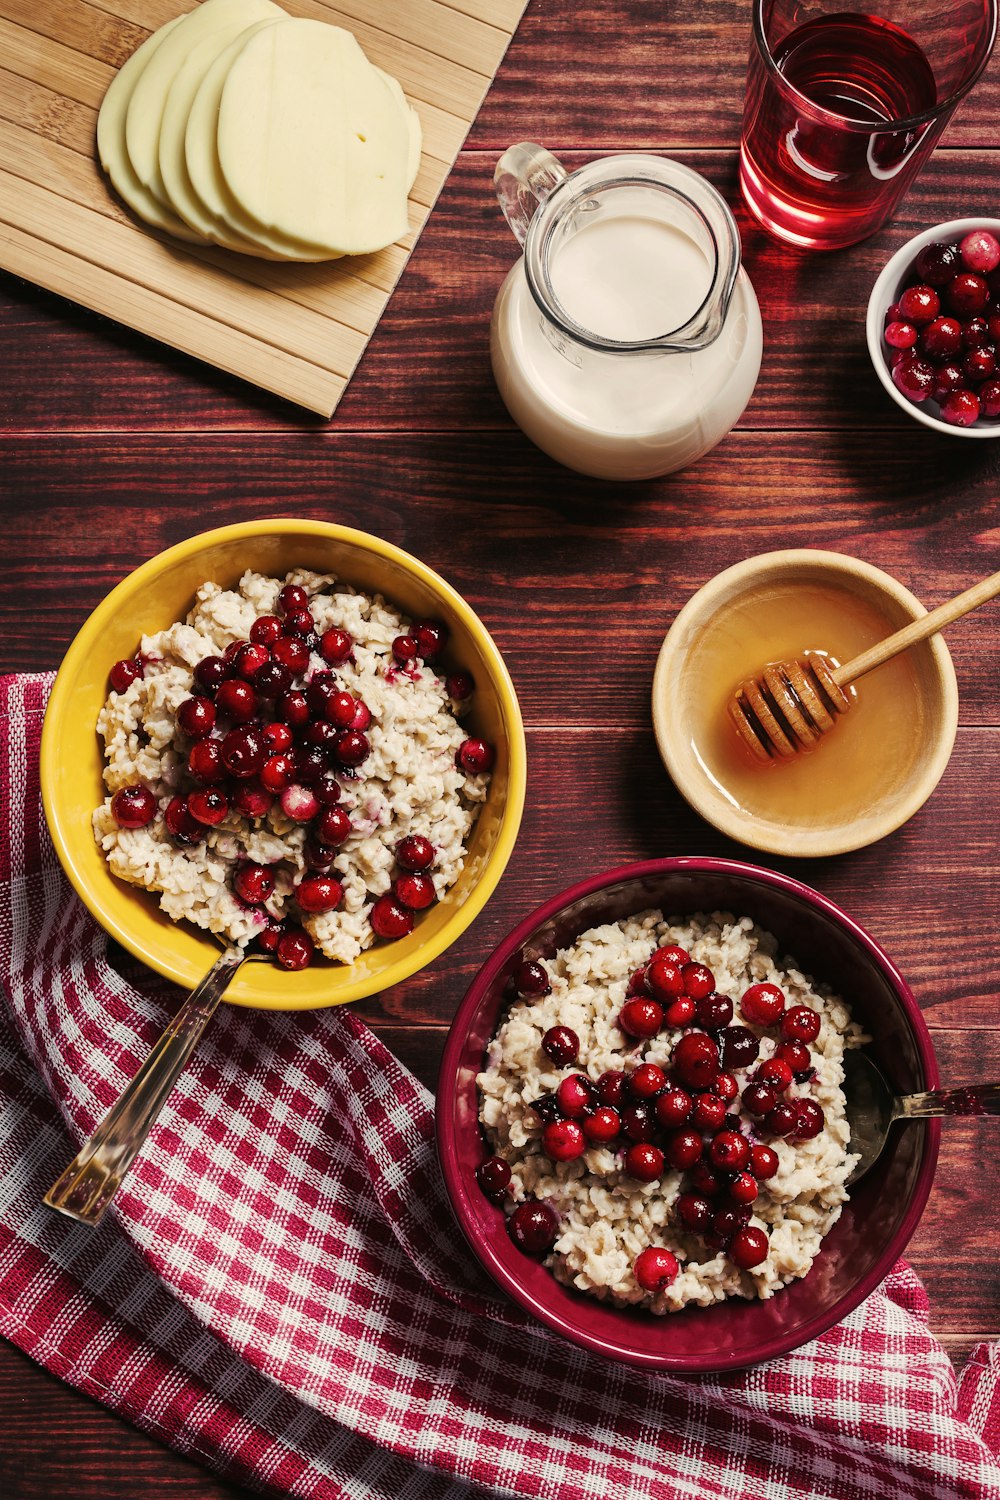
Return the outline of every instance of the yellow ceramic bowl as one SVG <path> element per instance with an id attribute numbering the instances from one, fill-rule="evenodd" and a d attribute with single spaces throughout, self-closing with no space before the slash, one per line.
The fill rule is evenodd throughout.
<path id="1" fill-rule="evenodd" d="M 396 942 L 375 945 L 349 967 L 323 961 L 294 974 L 260 962 L 243 967 L 225 996 L 235 1004 L 281 1010 L 311 1009 L 351 1001 L 386 990 L 427 965 L 459 937 L 487 902 L 509 859 L 519 827 L 525 794 L 526 752 L 523 725 L 513 684 L 492 638 L 468 604 L 440 576 L 398 547 L 359 531 L 324 522 L 278 519 L 233 525 L 196 536 L 152 558 L 124 579 L 91 614 L 66 654 L 52 690 L 41 745 L 41 786 L 47 821 L 59 858 L 76 892 L 108 932 L 141 961 L 188 989 L 201 979 L 220 952 L 213 939 L 193 926 L 172 921 L 160 911 L 156 897 L 113 877 L 92 833 L 91 814 L 103 799 L 102 750 L 95 723 L 108 692 L 108 670 L 117 659 L 134 655 L 141 635 L 168 627 L 191 609 L 197 587 L 208 579 L 232 587 L 247 568 L 277 577 L 297 566 L 333 573 L 361 591 L 381 593 L 407 615 L 442 618 L 452 630 L 444 665 L 470 671 L 477 686 L 469 727 L 496 747 L 497 757 L 488 796 L 476 822 L 462 874 L 444 899 L 420 916 L 412 934 Z"/>

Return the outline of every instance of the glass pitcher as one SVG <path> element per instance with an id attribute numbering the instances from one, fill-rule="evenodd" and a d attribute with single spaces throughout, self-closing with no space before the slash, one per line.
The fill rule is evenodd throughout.
<path id="1" fill-rule="evenodd" d="M 498 389 L 512 417 L 538 447 L 573 470 L 607 479 L 641 479 L 676 471 L 708 452 L 737 423 L 755 386 L 762 353 L 761 318 L 752 285 L 740 265 L 739 231 L 725 202 L 705 178 L 672 160 L 644 154 L 622 154 L 598 160 L 568 174 L 553 155 L 536 144 L 522 143 L 508 149 L 496 166 L 495 185 L 499 202 L 524 254 L 505 279 L 496 299 L 491 326 L 491 360 Z"/>

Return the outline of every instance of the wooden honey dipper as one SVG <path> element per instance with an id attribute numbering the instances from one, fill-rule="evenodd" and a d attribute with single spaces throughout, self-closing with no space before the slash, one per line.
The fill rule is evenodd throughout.
<path id="1" fill-rule="evenodd" d="M 758 761 L 770 763 L 780 759 L 790 759 L 813 746 L 836 725 L 837 717 L 847 712 L 853 700 L 844 690 L 863 676 L 1000 594 L 1000 571 L 987 578 L 835 669 L 822 655 L 810 655 L 766 666 L 761 673 L 740 683 L 727 702 L 728 713 L 744 745 Z"/>

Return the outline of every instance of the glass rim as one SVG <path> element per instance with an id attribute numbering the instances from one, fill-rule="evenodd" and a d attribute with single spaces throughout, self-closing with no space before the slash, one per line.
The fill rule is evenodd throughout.
<path id="1" fill-rule="evenodd" d="M 752 40 L 769 75 L 787 95 L 792 96 L 803 111 L 822 123 L 836 124 L 837 128 L 868 137 L 898 133 L 939 120 L 943 123 L 978 80 L 990 59 L 997 36 L 998 18 L 997 0 L 986 0 L 989 9 L 988 32 L 982 53 L 976 65 L 962 84 L 928 110 L 887 123 L 884 127 L 873 128 L 870 123 L 856 120 L 818 105 L 795 87 L 775 62 L 764 31 L 763 12 L 767 0 L 754 0 L 752 19 Z"/>

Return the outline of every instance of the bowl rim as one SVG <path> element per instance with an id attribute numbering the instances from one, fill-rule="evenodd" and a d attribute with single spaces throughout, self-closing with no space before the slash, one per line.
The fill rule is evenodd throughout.
<path id="1" fill-rule="evenodd" d="M 935 663 L 943 695 L 941 725 L 934 756 L 900 803 L 896 820 L 886 823 L 874 837 L 856 838 L 845 824 L 838 836 L 815 829 L 810 832 L 791 828 L 797 834 L 794 849 L 769 831 L 779 825 L 755 822 L 722 799 L 710 799 L 706 793 L 709 777 L 693 782 L 678 760 L 679 737 L 667 720 L 664 709 L 685 630 L 692 620 L 716 609 L 721 595 L 742 578 L 749 582 L 770 570 L 788 571 L 807 570 L 863 579 L 900 604 L 915 619 L 927 615 L 927 609 L 906 586 L 874 564 L 848 554 L 823 549 L 795 548 L 760 553 L 731 565 L 702 584 L 683 605 L 666 632 L 657 657 L 652 686 L 652 716 L 659 753 L 675 786 L 693 809 L 716 829 L 750 848 L 776 854 L 823 859 L 869 846 L 896 831 L 921 809 L 935 789 L 949 764 L 958 727 L 959 705 L 957 677 L 947 644 L 940 632 L 924 643 Z"/>
<path id="2" fill-rule="evenodd" d="M 906 1013 L 928 1090 L 939 1086 L 939 1074 L 928 1027 L 909 985 L 883 948 L 865 928 L 828 897 L 788 875 L 740 861 L 713 857 L 671 856 L 625 865 L 585 878 L 542 903 L 503 939 L 475 976 L 451 1023 L 440 1067 L 436 1095 L 435 1136 L 438 1159 L 455 1218 L 480 1264 L 507 1295 L 555 1332 L 586 1349 L 638 1367 L 694 1374 L 731 1370 L 769 1361 L 802 1346 L 848 1316 L 882 1281 L 898 1259 L 917 1226 L 932 1187 L 940 1143 L 940 1120 L 925 1121 L 924 1148 L 911 1197 L 899 1226 L 869 1272 L 830 1309 L 815 1314 L 794 1331 L 763 1340 L 754 1360 L 738 1364 L 710 1355 L 658 1355 L 635 1350 L 589 1333 L 527 1291 L 493 1252 L 491 1246 L 478 1240 L 469 1225 L 466 1207 L 477 1187 L 467 1181 L 450 1146 L 458 1088 L 459 1066 L 472 1018 L 505 965 L 535 932 L 567 906 L 612 885 L 665 873 L 691 871 L 749 879 L 802 900 L 845 929 L 888 980 Z"/>
<path id="3" fill-rule="evenodd" d="M 961 238 L 973 229 L 986 227 L 1000 239 L 1000 219 L 980 214 L 946 221 L 919 232 L 903 243 L 889 259 L 876 279 L 869 296 L 865 324 L 866 343 L 875 374 L 896 405 L 924 426 L 947 437 L 982 440 L 1000 437 L 1000 419 L 992 419 L 992 426 L 962 428 L 945 422 L 925 410 L 922 405 L 911 402 L 898 390 L 892 380 L 882 338 L 884 312 L 895 299 L 902 276 L 918 252 L 926 245 L 941 239 Z"/>
<path id="4" fill-rule="evenodd" d="M 58 668 L 46 706 L 40 745 L 40 785 L 45 818 L 61 867 L 78 896 L 105 931 L 145 965 L 180 986 L 190 988 L 204 975 L 191 976 L 174 960 L 141 943 L 106 907 L 79 867 L 64 830 L 59 803 L 54 796 L 61 750 L 58 728 L 64 718 L 79 665 L 86 658 L 105 618 L 127 607 L 151 578 L 211 547 L 263 536 L 320 537 L 346 544 L 388 560 L 440 597 L 475 639 L 490 665 L 508 734 L 507 792 L 494 846 L 473 889 L 434 936 L 407 957 L 390 963 L 376 974 L 347 982 L 328 998 L 306 996 L 285 1005 L 241 996 L 238 977 L 224 998 L 228 1004 L 272 1011 L 314 1010 L 350 1002 L 383 992 L 427 967 L 458 939 L 482 910 L 503 875 L 519 831 L 526 791 L 526 744 L 523 721 L 514 685 L 502 656 L 485 624 L 458 591 L 433 569 L 397 545 L 371 533 L 337 523 L 291 517 L 274 517 L 230 524 L 200 532 L 158 552 L 133 569 L 101 599 L 79 627 Z M 212 960 L 214 944 L 211 935 L 192 928 L 206 943 L 206 970 Z"/>

